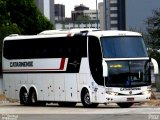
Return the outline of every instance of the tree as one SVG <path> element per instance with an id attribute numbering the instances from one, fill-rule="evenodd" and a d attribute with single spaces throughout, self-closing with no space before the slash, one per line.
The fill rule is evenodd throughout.
<path id="1" fill-rule="evenodd" d="M 149 52 L 150 56 L 151 57 L 155 58 L 158 62 L 160 65 L 160 53 L 156 50 L 159 50 L 160 48 L 160 9 L 155 10 L 153 12 L 153 16 L 149 17 L 146 21 L 147 26 L 147 30 L 149 35 L 150 40 L 149 41 L 149 45 L 151 49 Z"/>
<path id="2" fill-rule="evenodd" d="M 20 33 L 20 32 L 18 28 L 17 24 L 11 22 L 10 15 L 10 14 L 7 10 L 6 1 L 4 1 L 0 0 L 0 40 L 1 40 L 6 36 L 13 33 Z"/>
<path id="3" fill-rule="evenodd" d="M 152 47 L 152 48 L 156 49 L 160 49 L 160 9 L 155 10 L 153 12 L 153 16 L 149 17 L 146 21 L 147 25 L 147 30 L 151 38 L 150 43 L 150 44 Z"/>
<path id="4" fill-rule="evenodd" d="M 54 29 L 54 27 L 47 18 L 44 17 L 35 4 L 34 0 L 1 0 L 4 1 L 7 3 L 6 6 L 7 11 L 10 15 L 10 19 L 12 23 L 16 23 L 18 26 L 21 32 L 21 34 L 36 34 L 44 30 L 49 29 Z"/>

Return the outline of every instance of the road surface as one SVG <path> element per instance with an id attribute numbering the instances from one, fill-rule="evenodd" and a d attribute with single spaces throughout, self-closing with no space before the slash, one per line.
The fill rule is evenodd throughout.
<path id="1" fill-rule="evenodd" d="M 17 103 L 9 103 L 5 102 L 0 104 L 0 120 L 160 120 L 160 107 L 145 105 L 135 105 L 130 108 L 120 108 L 115 104 L 110 104 L 106 106 L 104 105 L 99 105 L 98 108 L 82 108 L 84 107 L 80 104 L 79 104 L 75 107 L 70 108 L 68 107 L 60 107 L 56 104 L 49 104 L 43 107 L 22 106 Z"/>

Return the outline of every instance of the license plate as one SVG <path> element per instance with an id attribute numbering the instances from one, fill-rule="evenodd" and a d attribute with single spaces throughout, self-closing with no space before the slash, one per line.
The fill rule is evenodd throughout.
<path id="1" fill-rule="evenodd" d="M 134 101 L 134 98 L 127 98 L 127 101 Z"/>

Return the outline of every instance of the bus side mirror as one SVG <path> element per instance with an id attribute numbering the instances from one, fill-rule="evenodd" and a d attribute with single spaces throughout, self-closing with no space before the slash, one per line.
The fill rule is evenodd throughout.
<path id="1" fill-rule="evenodd" d="M 103 77 L 108 77 L 108 67 L 106 62 L 105 61 L 105 60 L 102 61 L 103 71 Z"/>
<path id="2" fill-rule="evenodd" d="M 151 58 L 151 61 L 153 65 L 154 69 L 154 74 L 158 74 L 159 73 L 159 69 L 157 61 L 155 59 Z"/>

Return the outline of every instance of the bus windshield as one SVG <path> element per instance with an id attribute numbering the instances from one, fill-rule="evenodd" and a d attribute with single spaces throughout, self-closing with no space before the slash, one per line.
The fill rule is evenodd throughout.
<path id="1" fill-rule="evenodd" d="M 109 69 L 109 75 L 106 79 L 106 86 L 107 86 L 114 87 L 112 86 L 121 87 L 136 87 L 149 85 L 151 84 L 151 80 L 150 65 L 149 60 L 145 60 L 147 61 L 113 61 L 107 62 Z"/>
<path id="2" fill-rule="evenodd" d="M 140 36 L 116 36 L 112 37 L 101 37 L 101 42 L 103 54 L 104 58 L 131 58 L 144 57 L 148 57 L 146 49 L 144 43 L 143 38 Z"/>

